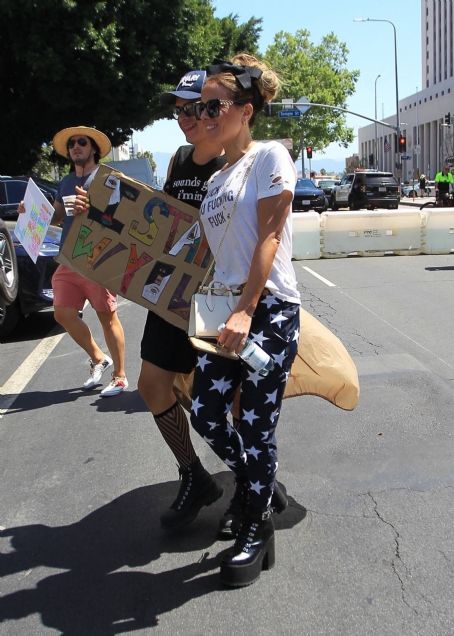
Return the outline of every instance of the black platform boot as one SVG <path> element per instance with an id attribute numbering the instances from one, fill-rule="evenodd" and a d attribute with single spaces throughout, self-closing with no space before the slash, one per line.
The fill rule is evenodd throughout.
<path id="1" fill-rule="evenodd" d="M 237 479 L 234 494 L 227 509 L 219 523 L 218 538 L 222 540 L 231 540 L 235 538 L 241 525 L 247 500 L 248 500 L 248 491 L 246 482 L 242 482 Z"/>
<path id="2" fill-rule="evenodd" d="M 288 504 L 288 500 L 285 487 L 281 485 L 278 481 L 275 481 L 273 493 L 270 504 L 271 512 L 280 514 L 287 508 Z"/>
<path id="3" fill-rule="evenodd" d="M 207 506 L 213 503 L 222 496 L 223 490 L 203 467 L 199 458 L 188 467 L 179 469 L 181 484 L 177 497 L 170 507 L 170 509 L 161 516 L 161 525 L 168 530 L 176 529 L 187 525 L 195 519 L 203 506 Z"/>
<path id="4" fill-rule="evenodd" d="M 237 481 L 234 495 L 228 508 L 221 519 L 219 524 L 218 539 L 223 540 L 230 540 L 236 537 L 244 515 L 244 510 L 247 499 L 247 486 Z M 285 489 L 279 482 L 275 481 L 273 494 L 271 499 L 270 508 L 271 512 L 279 514 L 285 510 L 288 505 L 288 501 Z"/>
<path id="5" fill-rule="evenodd" d="M 275 563 L 274 528 L 271 512 L 268 510 L 261 513 L 253 514 L 247 511 L 232 549 L 224 558 L 221 564 L 220 574 L 222 583 L 230 587 L 240 587 L 250 585 L 259 578 L 261 571 L 270 569 Z"/>

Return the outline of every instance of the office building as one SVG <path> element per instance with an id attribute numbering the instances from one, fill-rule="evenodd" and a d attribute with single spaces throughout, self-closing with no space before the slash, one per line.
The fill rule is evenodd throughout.
<path id="1" fill-rule="evenodd" d="M 415 179 L 422 173 L 432 179 L 444 161 L 454 163 L 454 0 L 421 0 L 421 78 L 415 77 L 415 86 L 419 82 L 423 88 L 413 94 L 399 101 L 401 130 L 406 139 L 406 151 L 401 153 L 402 163 L 402 177 L 403 181 Z M 359 155 L 363 166 L 377 167 L 384 170 L 396 172 L 396 136 L 393 130 L 379 124 L 377 128 L 377 140 L 375 140 L 375 125 L 371 124 L 359 129 L 358 134 Z M 382 121 L 395 126 L 396 118 L 395 114 Z"/>

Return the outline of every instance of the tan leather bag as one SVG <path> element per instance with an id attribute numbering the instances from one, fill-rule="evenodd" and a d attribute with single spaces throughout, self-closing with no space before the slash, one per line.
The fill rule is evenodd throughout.
<path id="1" fill-rule="evenodd" d="M 307 311 L 300 309 L 300 335 L 297 354 L 294 361 L 286 387 L 284 398 L 307 394 L 322 397 L 340 408 L 347 410 L 353 410 L 359 402 L 360 389 L 357 369 L 350 355 L 338 337 Z"/>
<path id="2" fill-rule="evenodd" d="M 360 392 L 359 380 L 356 367 L 351 357 L 339 338 L 335 335 L 317 319 L 304 309 L 300 309 L 300 335 L 297 354 L 291 369 L 284 396 L 286 398 L 303 395 L 315 395 L 327 400 L 337 407 L 346 410 L 353 410 L 358 404 Z M 185 409 L 190 411 L 193 373 L 189 374 L 177 374 L 174 385 L 174 389 L 178 399 Z"/>

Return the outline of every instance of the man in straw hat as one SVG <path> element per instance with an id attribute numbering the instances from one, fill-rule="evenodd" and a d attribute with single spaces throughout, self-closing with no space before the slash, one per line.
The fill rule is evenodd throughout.
<path id="1" fill-rule="evenodd" d="M 123 328 L 117 314 L 117 297 L 107 289 L 60 264 L 52 279 L 54 295 L 54 313 L 56 321 L 61 324 L 73 339 L 89 356 L 90 373 L 82 388 L 87 390 L 99 385 L 104 371 L 113 366 L 112 380 L 101 392 L 102 397 L 114 396 L 124 391 L 128 386 L 125 371 L 125 341 Z M 75 169 L 61 180 L 54 205 L 55 209 L 54 223 L 63 223 L 61 245 L 70 230 L 75 213 L 74 200 L 77 185 L 87 190 L 97 171 L 100 158 L 104 157 L 111 151 L 111 143 L 107 136 L 99 130 L 84 126 L 76 126 L 61 130 L 53 137 L 53 145 L 56 152 L 71 161 Z M 89 328 L 80 315 L 86 300 L 90 302 L 100 321 L 111 357 L 106 356 L 95 341 Z"/>

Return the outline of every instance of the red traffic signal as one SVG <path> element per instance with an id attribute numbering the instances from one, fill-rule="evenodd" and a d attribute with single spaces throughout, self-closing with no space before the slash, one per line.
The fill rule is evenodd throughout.
<path id="1" fill-rule="evenodd" d="M 310 159 L 312 158 L 312 155 L 313 151 L 312 146 L 307 146 L 306 148 L 307 158 Z"/>
<path id="2" fill-rule="evenodd" d="M 405 153 L 406 151 L 406 138 L 402 133 L 399 137 L 399 152 L 401 153 Z"/>

